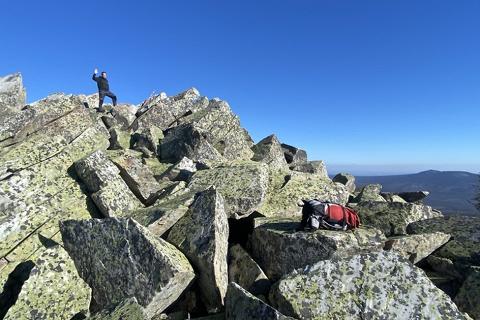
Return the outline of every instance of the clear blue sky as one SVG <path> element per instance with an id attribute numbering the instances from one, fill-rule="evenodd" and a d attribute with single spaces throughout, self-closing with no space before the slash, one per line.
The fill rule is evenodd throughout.
<path id="1" fill-rule="evenodd" d="M 4 1 L 0 14 L 1 45 L 0 50 L 0 75 L 18 71 L 23 73 L 29 102 L 53 92 L 90 93 L 96 89 L 90 78 L 93 67 L 108 71 L 112 90 L 118 95 L 120 101 L 138 103 L 155 90 L 174 94 L 192 86 L 197 87 L 203 95 L 226 99 L 256 141 L 274 132 L 282 141 L 305 148 L 311 159 L 323 159 L 333 168 L 354 164 L 360 167 L 368 165 L 395 171 L 415 171 L 426 168 L 480 171 L 480 2 L 456 0 L 434 1 L 361 1 L 355 0 L 219 1 L 19 1 Z"/>

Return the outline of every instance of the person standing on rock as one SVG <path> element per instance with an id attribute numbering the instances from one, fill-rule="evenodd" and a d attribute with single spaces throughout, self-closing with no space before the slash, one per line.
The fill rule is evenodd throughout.
<path id="1" fill-rule="evenodd" d="M 97 76 L 98 70 L 99 69 L 95 68 L 92 78 L 97 84 L 98 89 L 99 93 L 99 102 L 98 111 L 103 111 L 102 107 L 103 105 L 104 97 L 107 96 L 111 98 L 112 100 L 113 106 L 116 106 L 117 102 L 117 98 L 115 94 L 111 92 L 109 87 L 109 83 L 107 79 L 107 74 L 104 70 L 98 78 Z"/>

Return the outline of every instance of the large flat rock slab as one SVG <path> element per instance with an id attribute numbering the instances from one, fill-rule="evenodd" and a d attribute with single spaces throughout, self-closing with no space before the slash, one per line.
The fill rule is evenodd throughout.
<path id="1" fill-rule="evenodd" d="M 453 238 L 434 254 L 439 257 L 446 258 L 454 262 L 467 265 L 473 265 L 480 266 L 480 217 L 462 216 L 446 216 L 415 222 L 410 224 L 407 229 L 409 234 L 421 234 L 433 232 L 443 232 L 451 235 Z"/>
<path id="2" fill-rule="evenodd" d="M 380 229 L 388 236 L 407 234 L 407 226 L 413 222 L 443 216 L 440 212 L 433 209 L 429 206 L 420 204 L 395 202 L 364 201 L 366 202 L 360 202 L 355 208 L 360 217 L 363 224 L 372 226 Z"/>
<path id="3" fill-rule="evenodd" d="M 8 145 L 19 142 L 38 131 L 43 129 L 68 114 L 73 110 L 84 106 L 82 100 L 79 96 L 57 93 L 30 104 L 19 113 L 16 113 L 12 116 L 0 117 L 0 141 L 3 140 L 2 145 Z"/>
<path id="4" fill-rule="evenodd" d="M 330 180 L 320 175 L 286 170 L 270 170 L 269 177 L 269 185 L 265 200 L 258 210 L 261 214 L 268 216 L 292 216 L 299 215 L 302 209 L 298 204 L 303 199 L 317 199 L 334 203 L 344 204 L 348 201 L 349 194 L 345 186 L 339 183 L 334 183 Z"/>
<path id="5" fill-rule="evenodd" d="M 87 315 L 91 297 L 91 290 L 85 282 L 79 276 L 73 262 L 66 252 L 62 247 L 58 245 L 52 248 L 47 249 L 34 261 L 35 267 L 30 271 L 30 275 L 21 288 L 20 293 L 16 302 L 8 311 L 4 319 L 12 320 L 31 319 L 69 319 L 76 314 L 81 312 Z"/>
<path id="6" fill-rule="evenodd" d="M 12 146 L 0 154 L 0 172 L 16 172 L 46 160 L 55 156 L 61 152 L 84 132 L 89 128 L 95 127 L 97 121 L 84 107 L 80 106 L 74 108 L 71 112 L 53 122 L 42 127 L 32 135 L 30 135 L 23 140 Z"/>
<path id="7" fill-rule="evenodd" d="M 240 161 L 220 165 L 208 170 L 201 170 L 196 172 L 193 176 L 188 186 L 190 189 L 202 191 L 212 185 L 215 186 L 225 199 L 225 209 L 229 217 L 234 218 L 239 218 L 243 216 L 247 216 L 256 210 L 261 204 L 265 198 L 268 186 L 268 169 L 266 164 L 250 161 Z"/>
<path id="8" fill-rule="evenodd" d="M 296 231 L 299 227 L 299 220 L 292 218 L 255 218 L 255 228 L 251 236 L 250 243 L 252 256 L 269 278 L 269 279 L 276 280 L 298 268 L 303 268 L 322 260 L 330 259 L 336 256 L 346 256 L 365 250 L 379 250 L 383 248 L 385 237 L 381 231 L 373 228 L 363 228 L 347 231 L 319 230 L 312 232 Z"/>
<path id="9" fill-rule="evenodd" d="M 413 263 L 417 263 L 427 257 L 450 240 L 451 236 L 448 234 L 441 232 L 429 233 L 412 235 L 408 235 L 392 237 L 387 240 L 385 246 L 386 249 L 395 251 L 408 259 Z"/>
<path id="10" fill-rule="evenodd" d="M 287 276 L 279 281 L 272 289 L 270 299 L 278 310 L 284 314 L 300 319 L 466 319 L 451 299 L 430 281 L 422 270 L 416 267 L 404 258 L 392 252 L 381 251 L 356 255 L 346 258 L 336 258 L 319 262 L 307 269 Z"/>
<path id="11" fill-rule="evenodd" d="M 54 221 L 52 228 L 58 230 L 58 219 L 81 218 L 90 216 L 91 210 L 89 206 L 89 201 L 69 171 L 75 161 L 89 154 L 98 148 L 106 148 L 108 144 L 105 127 L 97 122 L 92 126 L 84 131 L 56 154 L 42 161 L 15 172 L 0 182 L 0 196 L 2 203 L 0 214 L 0 256 L 16 254 L 16 262 L 20 255 L 28 257 L 27 251 L 35 251 L 34 246 L 30 248 L 23 245 L 25 252 L 20 254 L 16 248 L 20 243 L 24 243 L 34 233 Z M 37 240 L 34 245 L 38 246 Z"/>
<path id="12" fill-rule="evenodd" d="M 61 222 L 61 229 L 62 237 L 65 248 L 74 261 L 80 275 L 89 285 L 92 289 L 92 295 L 99 307 L 104 308 L 114 306 L 130 297 L 135 297 L 140 305 L 144 306 L 147 316 L 151 317 L 160 313 L 176 300 L 189 285 L 194 277 L 193 269 L 185 256 L 172 245 L 161 239 L 153 236 L 143 227 L 132 219 L 107 218 L 100 220 L 95 219 L 82 221 L 70 220 Z"/>

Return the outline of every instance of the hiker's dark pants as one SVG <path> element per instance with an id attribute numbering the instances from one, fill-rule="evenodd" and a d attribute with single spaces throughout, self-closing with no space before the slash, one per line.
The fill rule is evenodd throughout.
<path id="1" fill-rule="evenodd" d="M 99 109 L 101 109 L 104 101 L 104 97 L 106 96 L 111 98 L 112 100 L 113 106 L 116 106 L 117 102 L 117 98 L 115 94 L 110 91 L 100 91 L 99 94 Z"/>

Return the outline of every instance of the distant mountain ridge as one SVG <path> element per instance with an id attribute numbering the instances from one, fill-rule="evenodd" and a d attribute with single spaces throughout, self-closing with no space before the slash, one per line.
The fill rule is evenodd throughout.
<path id="1" fill-rule="evenodd" d="M 446 171 L 428 170 L 414 174 L 379 176 L 356 176 L 356 182 L 357 188 L 367 184 L 378 183 L 383 186 L 382 192 L 398 192 L 422 190 L 430 191 L 430 195 L 426 198 L 424 202 L 448 215 L 480 215 L 473 204 L 473 199 L 476 193 L 479 189 L 479 179 L 477 174 L 463 171 Z"/>

